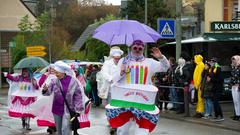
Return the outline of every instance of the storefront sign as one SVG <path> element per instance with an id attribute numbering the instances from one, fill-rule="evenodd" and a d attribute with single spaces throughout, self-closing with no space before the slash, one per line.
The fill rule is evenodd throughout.
<path id="1" fill-rule="evenodd" d="M 211 31 L 239 31 L 240 29 L 240 22 L 212 22 L 211 25 Z"/>

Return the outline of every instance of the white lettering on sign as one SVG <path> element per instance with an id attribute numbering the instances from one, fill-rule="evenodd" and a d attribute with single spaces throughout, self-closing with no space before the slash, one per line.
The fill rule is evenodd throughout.
<path id="1" fill-rule="evenodd" d="M 240 29 L 240 24 L 221 24 L 218 23 L 214 24 L 214 29 L 217 30 L 236 30 Z"/>

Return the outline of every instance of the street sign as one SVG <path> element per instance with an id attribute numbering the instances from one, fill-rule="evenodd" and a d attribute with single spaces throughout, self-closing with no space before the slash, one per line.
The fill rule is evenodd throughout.
<path id="1" fill-rule="evenodd" d="M 176 35 L 175 30 L 175 20 L 167 19 L 158 19 L 158 31 L 160 34 L 161 38 L 169 38 L 167 39 L 171 38 L 175 38 Z"/>
<path id="2" fill-rule="evenodd" d="M 42 57 L 46 55 L 47 53 L 43 51 L 38 51 L 40 52 L 27 52 L 27 56 L 37 56 Z"/>
<path id="3" fill-rule="evenodd" d="M 236 21 L 226 22 L 222 22 L 218 21 L 220 22 L 211 22 L 211 31 L 239 31 L 240 29 L 240 22 Z"/>
<path id="4" fill-rule="evenodd" d="M 27 47 L 27 52 L 35 52 L 42 51 L 46 49 L 46 47 L 42 46 L 31 46 Z"/>
<path id="5" fill-rule="evenodd" d="M 37 56 L 42 57 L 46 55 L 47 54 L 44 50 L 47 48 L 43 46 L 30 46 L 26 48 L 27 54 L 27 56 Z"/>

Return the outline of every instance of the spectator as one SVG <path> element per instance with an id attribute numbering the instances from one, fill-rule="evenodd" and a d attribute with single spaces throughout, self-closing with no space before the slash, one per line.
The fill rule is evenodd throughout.
<path id="1" fill-rule="evenodd" d="M 174 72 L 177 66 L 176 61 L 175 63 L 175 58 L 171 57 L 169 59 L 170 67 L 167 72 L 167 74 L 168 82 L 169 86 L 175 87 L 176 85 L 175 78 L 175 74 Z M 177 97 L 177 93 L 175 88 L 170 88 L 170 99 L 172 102 L 176 102 L 178 101 Z M 172 105 L 172 108 L 169 109 L 172 111 L 177 111 L 177 105 L 176 103 L 172 103 L 173 107 Z"/>
<path id="2" fill-rule="evenodd" d="M 156 73 L 155 78 L 155 82 L 156 80 L 155 84 L 158 88 L 158 92 L 156 96 L 156 104 L 159 108 L 161 112 L 163 108 L 163 103 L 164 103 L 164 110 L 165 112 L 169 109 L 167 108 L 168 102 L 164 102 L 164 101 L 170 101 L 169 100 L 169 90 L 166 88 L 162 88 L 160 87 L 161 85 L 166 86 L 168 85 L 167 74 L 164 72 L 160 72 L 162 73 Z M 162 100 L 163 100 L 163 101 L 159 101 Z"/>
<path id="3" fill-rule="evenodd" d="M 205 68 L 202 75 L 203 77 L 201 85 L 202 95 L 204 99 L 205 105 L 205 113 L 203 118 L 205 119 L 209 119 L 212 114 L 212 109 L 213 105 L 212 101 L 213 97 L 213 91 L 212 93 L 213 84 L 211 79 L 210 79 L 212 72 L 210 69 L 211 67 L 210 63 L 206 62 L 205 67 Z"/>
<path id="4" fill-rule="evenodd" d="M 203 117 L 204 109 L 204 102 L 202 96 L 202 91 L 200 87 L 202 79 L 202 73 L 204 69 L 203 57 L 200 55 L 195 55 L 194 57 L 194 61 L 196 64 L 196 65 L 193 76 L 194 86 L 197 92 L 197 99 L 196 114 L 195 113 L 194 117 L 199 118 Z"/>
<path id="5" fill-rule="evenodd" d="M 231 77 L 232 92 L 233 102 L 234 102 L 235 116 L 234 115 L 233 120 L 240 120 L 240 56 L 238 55 L 236 55 L 231 58 L 232 63 L 231 66 L 232 66 Z"/>
<path id="6" fill-rule="evenodd" d="M 186 66 L 186 62 L 185 59 L 181 58 L 179 58 L 178 62 L 178 66 L 175 70 L 176 82 L 178 83 L 176 83 L 178 87 L 184 87 L 184 89 L 188 89 L 189 85 L 191 79 L 190 70 L 188 66 L 187 64 Z M 179 102 L 184 102 L 184 91 L 183 89 L 179 89 L 178 91 L 177 89 L 178 101 Z M 178 109 L 177 113 L 179 114 L 184 113 L 184 104 L 178 104 Z"/>
<path id="7" fill-rule="evenodd" d="M 210 60 L 211 69 L 210 67 L 210 72 L 212 72 L 211 77 L 210 75 L 209 82 L 210 80 L 213 84 L 212 90 L 213 92 L 213 102 L 214 110 L 215 114 L 214 121 L 222 121 L 224 120 L 222 111 L 221 107 L 219 103 L 223 90 L 223 81 L 221 68 L 219 64 L 217 62 L 217 57 L 216 59 L 215 57 Z"/>

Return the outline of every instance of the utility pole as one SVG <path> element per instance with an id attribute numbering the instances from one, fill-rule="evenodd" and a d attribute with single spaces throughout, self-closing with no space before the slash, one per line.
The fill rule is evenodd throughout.
<path id="1" fill-rule="evenodd" d="M 51 24 L 50 28 L 51 26 L 50 35 L 49 46 L 48 50 L 49 48 L 49 63 L 53 62 L 52 61 L 51 51 L 51 47 L 53 43 L 53 25 L 54 13 L 53 2 L 51 2 L 50 10 L 51 14 L 50 12 L 51 16 Z"/>
<path id="2" fill-rule="evenodd" d="M 180 58 L 181 50 L 181 40 L 182 36 L 181 27 L 181 16 L 182 4 L 182 0 L 176 0 L 176 61 Z"/>
<path id="3" fill-rule="evenodd" d="M 0 90 L 2 87 L 2 57 L 1 44 L 1 30 L 0 32 Z"/>
<path id="4" fill-rule="evenodd" d="M 240 12 L 240 0 L 238 0 L 238 12 Z"/>
<path id="5" fill-rule="evenodd" d="M 147 26 L 147 0 L 145 0 L 145 18 L 144 22 Z M 146 42 L 145 44 L 145 57 L 147 57 L 147 53 L 148 49 Z"/>

